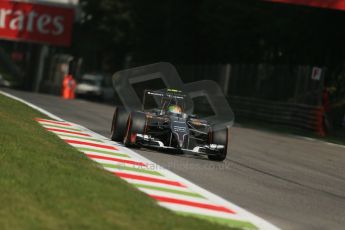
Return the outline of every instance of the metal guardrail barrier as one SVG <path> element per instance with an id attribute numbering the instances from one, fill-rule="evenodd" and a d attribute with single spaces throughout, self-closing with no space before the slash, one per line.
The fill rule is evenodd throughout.
<path id="1" fill-rule="evenodd" d="M 313 106 L 301 104 L 297 104 L 280 102 L 274 102 L 260 99 L 250 98 L 235 96 L 229 96 L 229 102 L 235 113 L 237 117 L 240 117 L 266 121 L 271 123 L 284 125 L 298 128 L 314 132 L 320 136 L 324 136 L 325 132 L 323 120 L 324 114 L 324 108 L 321 106 Z"/>

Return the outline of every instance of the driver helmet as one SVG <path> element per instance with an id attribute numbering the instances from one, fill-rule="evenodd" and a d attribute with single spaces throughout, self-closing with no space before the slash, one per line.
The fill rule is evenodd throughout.
<path id="1" fill-rule="evenodd" d="M 182 112 L 182 110 L 180 106 L 176 105 L 171 105 L 168 107 L 168 111 L 174 113 L 178 113 L 178 114 Z"/>

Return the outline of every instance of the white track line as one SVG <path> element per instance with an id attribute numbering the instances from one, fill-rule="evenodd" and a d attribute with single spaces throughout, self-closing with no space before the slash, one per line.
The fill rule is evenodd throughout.
<path id="1" fill-rule="evenodd" d="M 95 155 L 105 157 L 115 157 L 120 159 L 120 158 L 124 160 L 131 160 L 130 156 L 124 153 L 120 153 L 113 151 L 115 152 L 104 153 L 100 153 L 95 151 L 89 150 L 81 150 L 77 149 L 87 155 Z M 123 154 L 123 156 L 121 155 L 112 155 L 112 153 L 115 154 Z M 149 169 L 148 167 L 147 169 Z"/>
<path id="2" fill-rule="evenodd" d="M 196 202 L 208 204 L 212 205 L 213 203 L 207 199 L 205 198 L 192 197 L 187 195 L 170 193 L 168 192 L 155 190 L 143 188 L 139 188 L 139 190 L 140 190 L 147 194 L 152 195 L 162 196 L 166 197 L 170 197 L 176 199 L 186 200 Z"/>
<path id="3" fill-rule="evenodd" d="M 167 189 L 177 190 L 183 192 L 192 192 L 197 193 L 185 187 L 180 187 L 167 184 L 159 184 L 157 183 L 153 185 L 151 182 L 135 180 L 136 179 L 122 178 L 126 181 L 131 184 L 136 184 L 152 186 L 160 188 Z"/>

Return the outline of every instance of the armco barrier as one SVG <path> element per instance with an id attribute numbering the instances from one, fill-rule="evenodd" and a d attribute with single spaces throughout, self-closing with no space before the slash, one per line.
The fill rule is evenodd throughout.
<path id="1" fill-rule="evenodd" d="M 266 121 L 271 123 L 284 125 L 298 128 L 314 132 L 321 136 L 325 136 L 324 122 L 323 124 L 324 108 L 321 106 L 313 106 L 301 104 L 288 103 L 280 102 L 276 102 L 253 98 L 249 98 L 234 96 L 229 96 L 229 102 L 237 117 L 241 118 L 240 117 L 258 120 Z"/>

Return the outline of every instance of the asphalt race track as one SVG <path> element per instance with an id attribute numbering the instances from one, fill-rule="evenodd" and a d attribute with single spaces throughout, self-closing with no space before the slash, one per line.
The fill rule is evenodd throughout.
<path id="1" fill-rule="evenodd" d="M 200 157 L 180 155 L 172 155 L 143 149 L 136 151 L 144 156 L 185 178 L 269 221 L 282 229 L 345 229 L 345 148 L 318 141 L 238 127 L 233 127 L 232 132 L 232 137 L 230 153 L 223 163 L 213 162 Z M 112 117 L 114 108 L 111 106 L 98 104 L 81 100 L 66 101 L 58 97 L 47 95 L 30 93 L 5 89 L 5 91 L 28 101 L 68 121 L 77 123 L 105 136 L 109 136 Z"/>

